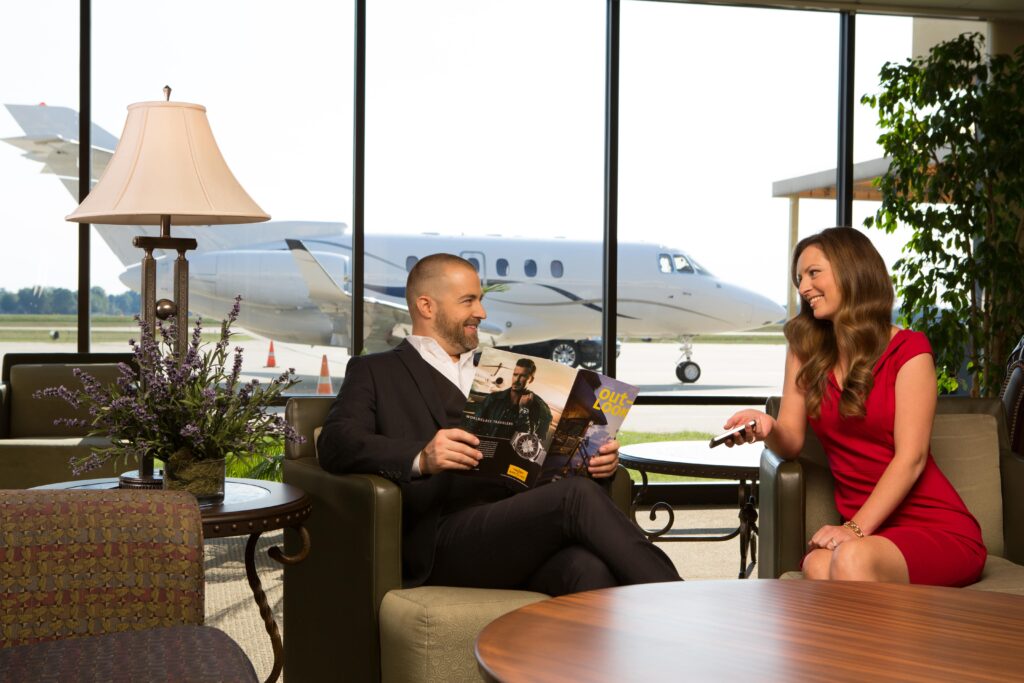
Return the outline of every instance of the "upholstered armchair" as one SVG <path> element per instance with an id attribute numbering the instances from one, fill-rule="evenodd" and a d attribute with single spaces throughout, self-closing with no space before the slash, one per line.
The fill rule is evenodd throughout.
<path id="1" fill-rule="evenodd" d="M 1024 594 L 1024 498 L 1019 494 L 1024 488 L 1024 458 L 1010 450 L 1003 407 L 1000 400 L 944 396 L 939 398 L 932 434 L 931 449 L 936 462 L 980 523 L 989 555 L 981 580 L 969 588 Z M 824 524 L 838 524 L 840 520 L 834 504 L 833 481 L 823 448 L 809 428 L 804 447 L 798 459 L 787 461 L 765 448 L 761 459 L 759 492 L 759 577 L 764 578 L 798 578 L 800 564 L 811 535 Z M 778 415 L 779 398 L 771 398 L 766 409 L 772 415 Z"/>
<path id="2" fill-rule="evenodd" d="M 1007 419 L 1010 447 L 1013 452 L 1024 457 L 1024 357 L 1017 357 L 1011 360 L 1007 368 L 1007 373 L 1001 391 L 1001 395 Z M 1024 349 L 1024 338 L 1018 346 L 1018 350 Z M 1024 356 L 1024 350 L 1020 354 Z"/>
<path id="3" fill-rule="evenodd" d="M 87 455 L 92 448 L 105 445 L 107 440 L 97 437 L 87 437 L 85 428 L 68 427 L 54 424 L 56 418 L 88 417 L 84 409 L 76 410 L 59 398 L 33 398 L 36 391 L 50 387 L 63 385 L 71 389 L 81 389 L 81 382 L 72 374 L 75 368 L 82 367 L 103 383 L 112 382 L 118 377 L 117 363 L 134 361 L 131 354 L 107 353 L 84 354 L 70 353 L 6 353 L 3 358 L 0 392 L 0 489 L 25 488 L 74 479 L 113 476 L 131 467 L 121 463 L 108 463 L 99 469 L 74 478 L 69 462 L 72 456 Z"/>
<path id="4" fill-rule="evenodd" d="M 204 625 L 203 539 L 200 512 L 194 496 L 186 492 L 116 490 L 41 490 L 0 490 L 0 681 L 93 680 L 255 681 L 255 671 L 243 651 L 223 632 Z"/>
<path id="5" fill-rule="evenodd" d="M 374 475 L 333 475 L 321 469 L 316 458 L 314 435 L 325 419 L 334 397 L 290 398 L 285 419 L 307 439 L 303 444 L 287 444 L 283 480 L 304 490 L 313 500 L 313 512 L 305 524 L 312 540 L 312 552 L 304 562 L 284 567 L 285 674 L 288 679 L 311 683 L 322 681 L 436 681 L 448 683 L 480 680 L 473 652 L 476 636 L 488 622 L 518 607 L 547 598 L 544 594 L 525 591 L 476 589 L 432 586 L 403 589 L 401 583 L 401 492 L 395 483 Z M 628 510 L 631 484 L 624 470 L 619 470 L 610 492 L 621 509 Z M 286 552 L 295 552 L 302 545 L 296 534 L 286 530 Z"/>

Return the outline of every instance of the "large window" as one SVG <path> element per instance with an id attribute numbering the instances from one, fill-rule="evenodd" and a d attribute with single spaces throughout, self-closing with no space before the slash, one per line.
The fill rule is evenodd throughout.
<path id="1" fill-rule="evenodd" d="M 58 109 L 60 105 L 76 108 L 79 88 L 78 75 L 79 28 L 78 3 L 60 3 L 60 10 L 48 3 L 6 3 L 0 27 L 0 106 L 0 121 L 0 138 L 13 144 L 0 143 L 0 184 L 3 188 L 3 199 L 0 203 L 0 228 L 3 232 L 3 246 L 0 253 L 0 353 L 24 350 L 27 344 L 55 350 L 73 350 L 76 338 L 75 295 L 77 288 L 78 226 L 63 220 L 76 206 L 77 198 L 58 178 L 73 175 L 71 191 L 77 192 L 77 121 L 72 112 Z M 53 318 L 53 313 L 68 313 L 65 318 Z"/>
<path id="2" fill-rule="evenodd" d="M 619 253 L 619 335 L 623 342 L 617 370 L 620 378 L 641 385 L 645 394 L 763 396 L 781 391 L 784 349 L 778 326 L 787 294 L 788 203 L 772 197 L 772 183 L 783 178 L 835 167 L 839 20 L 836 14 L 637 2 L 622 5 Z M 654 425 L 655 430 L 716 432 L 735 406 L 706 410 L 676 409 L 677 420 Z M 834 224 L 835 201 L 823 201 L 800 217 L 802 224 L 819 228 Z M 683 336 L 689 342 L 690 364 L 679 347 Z"/>
<path id="3" fill-rule="evenodd" d="M 237 342 L 245 348 L 245 374 L 267 377 L 279 373 L 281 367 L 295 367 L 304 380 L 295 390 L 314 393 L 325 353 L 331 374 L 340 375 L 346 356 L 341 335 L 347 334 L 350 303 L 346 297 L 351 215 L 352 3 L 315 0 L 284 12 L 278 2 L 244 0 L 211 3 L 192 0 L 156 6 L 123 0 L 93 3 L 93 121 L 119 136 L 129 103 L 163 99 L 162 86 L 172 86 L 172 99 L 204 105 L 221 153 L 244 189 L 272 217 L 269 223 L 207 228 L 172 228 L 173 235 L 195 235 L 199 247 L 190 254 L 190 310 L 206 319 L 205 329 L 214 334 L 239 293 L 243 298 Z M 114 291 L 140 287 L 137 265 L 143 252 L 131 246 L 131 231 L 118 227 L 101 228 L 95 244 L 94 283 Z M 331 276 L 332 282 L 311 286 L 284 239 L 299 240 Z M 94 344 L 94 350 L 126 350 L 122 339 L 112 345 Z M 158 296 L 170 296 L 170 279 L 160 282 L 167 287 Z M 271 340 L 276 343 L 273 358 L 268 351 Z"/>
<path id="4" fill-rule="evenodd" d="M 476 264 L 489 290 L 485 299 L 488 315 L 480 335 L 484 344 L 511 345 L 546 342 L 533 353 L 550 354 L 558 338 L 575 343 L 601 333 L 601 280 L 604 100 L 604 5 L 587 0 L 442 0 L 426 3 L 409 0 L 376 0 L 369 9 L 367 31 L 366 244 L 366 297 L 402 290 L 405 273 L 394 268 L 409 252 L 420 256 L 441 251 L 456 253 Z M 391 319 L 376 315 L 368 328 L 367 348 L 380 348 L 392 330 Z"/>

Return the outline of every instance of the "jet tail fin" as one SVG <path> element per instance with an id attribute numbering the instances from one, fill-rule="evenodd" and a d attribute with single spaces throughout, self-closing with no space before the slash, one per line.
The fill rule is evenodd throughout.
<path id="1" fill-rule="evenodd" d="M 26 135 L 3 140 L 24 151 L 24 158 L 43 164 L 42 172 L 57 175 L 74 199 L 78 202 L 78 136 L 79 116 L 77 111 L 66 107 L 5 104 L 7 109 Z M 184 227 L 171 226 L 175 236 L 196 238 L 199 244 L 197 251 L 225 250 L 245 245 L 261 245 L 294 237 L 309 239 L 344 234 L 346 226 L 341 223 L 281 221 L 258 224 L 218 226 L 211 230 L 206 226 Z M 139 262 L 142 252 L 131 243 L 134 236 L 159 234 L 159 227 L 95 225 L 99 234 L 123 265 L 128 266 Z M 91 174 L 94 185 L 105 169 L 117 144 L 117 138 L 92 123 L 92 159 Z M 154 257 L 163 255 L 162 250 L 155 250 Z"/>

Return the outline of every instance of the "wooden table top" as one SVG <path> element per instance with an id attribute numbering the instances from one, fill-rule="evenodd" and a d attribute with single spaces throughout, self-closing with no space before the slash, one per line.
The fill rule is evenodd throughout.
<path id="1" fill-rule="evenodd" d="M 711 449 L 706 440 L 698 441 L 663 441 L 640 443 L 620 447 L 620 462 L 628 468 L 670 475 L 707 477 L 712 478 L 757 480 L 759 475 L 760 457 L 765 445 L 759 442 L 728 447 L 723 445 Z"/>
<path id="2" fill-rule="evenodd" d="M 475 649 L 482 674 L 491 681 L 538 683 L 596 681 L 879 681 L 1019 681 L 1024 665 L 1024 597 L 987 591 L 887 584 L 793 580 L 756 580 L 752 581 L 699 581 L 629 586 L 575 594 L 531 604 L 498 618 L 481 632 Z"/>

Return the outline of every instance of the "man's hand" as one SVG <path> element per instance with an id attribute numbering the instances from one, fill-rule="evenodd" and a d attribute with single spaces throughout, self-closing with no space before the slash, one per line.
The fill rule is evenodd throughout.
<path id="1" fill-rule="evenodd" d="M 613 476 L 617 468 L 619 461 L 619 442 L 615 439 L 602 445 L 598 450 L 598 454 L 590 458 L 589 463 L 588 470 L 592 477 L 597 478 L 607 478 Z"/>
<path id="2" fill-rule="evenodd" d="M 474 468 L 483 456 L 475 447 L 479 444 L 479 439 L 474 435 L 462 429 L 453 428 L 439 430 L 431 440 L 424 448 L 421 455 L 420 468 L 422 474 L 432 474 L 445 470 L 466 470 Z"/>
<path id="3" fill-rule="evenodd" d="M 520 396 L 517 404 L 521 407 L 528 407 L 532 401 L 533 396 L 532 392 L 523 392 Z"/>

